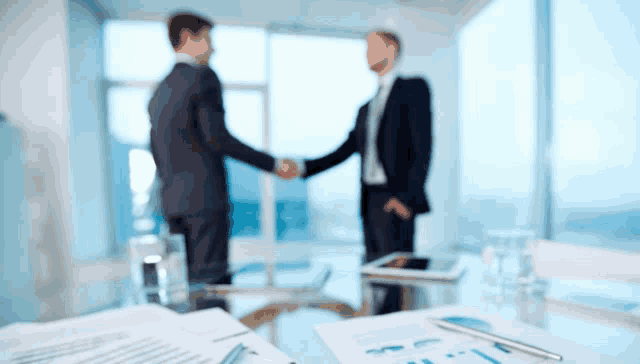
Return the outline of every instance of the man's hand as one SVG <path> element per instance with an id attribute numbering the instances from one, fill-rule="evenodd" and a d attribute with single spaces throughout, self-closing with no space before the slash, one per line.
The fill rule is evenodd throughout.
<path id="1" fill-rule="evenodd" d="M 398 200 L 394 197 L 393 197 L 385 204 L 384 208 L 387 213 L 390 213 L 392 210 L 396 212 L 402 219 L 406 220 L 410 218 L 411 216 L 411 212 L 408 207 L 403 204 Z"/>
<path id="2" fill-rule="evenodd" d="M 284 159 L 277 169 L 276 174 L 281 178 L 287 180 L 291 180 L 300 176 L 300 171 L 296 163 L 291 159 Z"/>

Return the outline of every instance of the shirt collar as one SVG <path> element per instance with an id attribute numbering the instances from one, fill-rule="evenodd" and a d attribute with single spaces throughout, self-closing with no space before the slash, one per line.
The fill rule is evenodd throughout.
<path id="1" fill-rule="evenodd" d="M 176 53 L 175 55 L 176 63 L 185 63 L 193 66 L 197 66 L 198 65 L 196 59 L 189 55 L 185 53 Z"/>
<path id="2" fill-rule="evenodd" d="M 383 76 L 379 76 L 378 79 L 378 84 L 384 88 L 387 88 L 391 86 L 395 80 L 397 75 L 397 72 L 393 69 L 389 71 Z"/>

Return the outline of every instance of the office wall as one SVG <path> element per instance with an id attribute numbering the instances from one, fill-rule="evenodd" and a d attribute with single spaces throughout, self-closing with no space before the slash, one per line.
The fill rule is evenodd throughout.
<path id="1" fill-rule="evenodd" d="M 31 223 L 29 238 L 18 243 L 28 245 L 22 250 L 27 256 L 24 265 L 20 265 L 19 270 L 3 271 L 3 280 L 10 280 L 30 273 L 33 279 L 21 290 L 34 293 L 40 302 L 31 312 L 21 312 L 17 319 L 24 320 L 36 319 L 49 320 L 67 316 L 71 304 L 67 271 L 71 267 L 70 256 L 70 244 L 72 240 L 68 137 L 69 121 L 68 45 L 67 36 L 68 10 L 66 0 L 35 0 L 27 3 L 12 0 L 2 5 L 0 31 L 3 35 L 0 56 L 0 108 L 22 129 L 24 137 L 25 169 L 25 188 L 24 193 L 29 205 L 28 211 L 22 219 L 21 224 Z M 21 292 L 17 291 L 12 293 L 18 301 Z"/>

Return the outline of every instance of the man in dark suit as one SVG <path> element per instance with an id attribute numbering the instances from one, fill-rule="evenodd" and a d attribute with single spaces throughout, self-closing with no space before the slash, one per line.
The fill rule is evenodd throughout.
<path id="1" fill-rule="evenodd" d="M 359 109 L 355 126 L 344 143 L 335 151 L 321 158 L 300 162 L 301 178 L 308 178 L 341 163 L 357 152 L 362 156 L 361 199 L 360 210 L 363 224 L 367 263 L 393 252 L 414 252 L 415 215 L 431 212 L 425 191 L 425 185 L 432 152 L 432 137 L 430 91 L 426 81 L 421 78 L 398 78 L 393 69 L 394 63 L 400 55 L 401 45 L 399 37 L 392 32 L 376 31 L 369 34 L 367 56 L 370 69 L 378 74 L 379 86 L 376 96 Z M 401 287 L 388 287 L 385 302 L 378 314 L 399 311 L 401 303 Z"/>
<path id="2" fill-rule="evenodd" d="M 228 156 L 249 164 L 264 171 L 277 173 L 280 177 L 290 179 L 297 173 L 295 163 L 289 160 L 277 161 L 271 156 L 251 148 L 231 135 L 225 125 L 221 83 L 216 74 L 208 65 L 213 50 L 209 33 L 214 25 L 207 20 L 191 13 L 179 13 L 171 16 L 168 23 L 169 37 L 176 54 L 176 64 L 172 71 L 158 86 L 148 106 L 152 128 L 150 133 L 151 149 L 162 186 L 162 209 L 171 231 L 185 236 L 189 282 L 194 283 L 231 284 L 231 278 L 228 272 L 228 248 L 230 229 L 230 208 L 227 175 L 223 158 Z"/>

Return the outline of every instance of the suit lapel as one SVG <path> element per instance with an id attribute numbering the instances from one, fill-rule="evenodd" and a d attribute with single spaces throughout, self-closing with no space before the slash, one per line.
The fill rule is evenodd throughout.
<path id="1" fill-rule="evenodd" d="M 360 153 L 363 155 L 366 147 L 366 143 L 367 119 L 369 111 L 369 103 L 366 103 L 361 109 L 357 118 L 356 123 L 356 128 L 358 144 Z"/>
<path id="2" fill-rule="evenodd" d="M 386 135 L 385 130 L 386 125 L 387 125 L 390 113 L 396 109 L 390 107 L 391 103 L 399 98 L 399 94 L 401 89 L 401 85 L 400 76 L 395 80 L 387 98 L 384 109 L 381 115 L 381 118 L 378 125 L 378 132 L 376 140 L 379 156 L 381 161 L 383 160 L 382 156 L 384 151 L 384 136 Z"/>
<path id="3" fill-rule="evenodd" d="M 400 77 L 397 77 L 386 100 L 385 106 L 383 111 L 381 115 L 381 119 L 379 123 L 379 130 L 383 130 L 386 124 L 388 117 L 390 101 L 398 98 L 397 96 L 401 88 L 401 81 Z"/>

